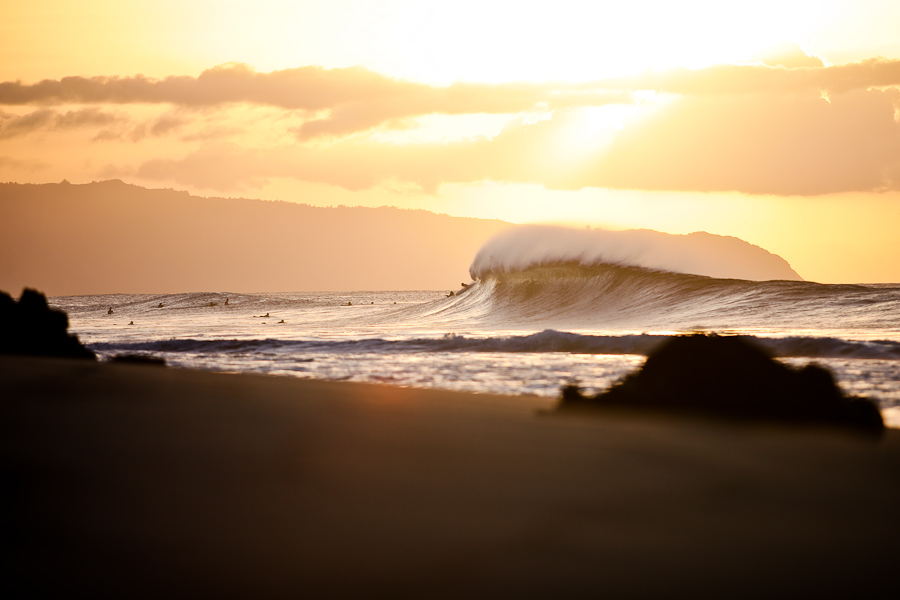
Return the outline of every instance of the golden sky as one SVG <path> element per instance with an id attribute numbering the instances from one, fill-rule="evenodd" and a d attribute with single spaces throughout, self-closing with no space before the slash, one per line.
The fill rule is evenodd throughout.
<path id="1" fill-rule="evenodd" d="M 308 1 L 111 0 L 0 2 L 0 180 L 21 182 L 86 181 L 114 178 L 144 186 L 183 189 L 199 195 L 282 199 L 318 205 L 392 205 L 519 222 L 553 222 L 686 233 L 698 230 L 736 236 L 784 256 L 804 278 L 826 282 L 900 281 L 900 25 L 900 3 L 890 0 L 720 2 L 716 1 L 577 2 L 356 0 Z"/>

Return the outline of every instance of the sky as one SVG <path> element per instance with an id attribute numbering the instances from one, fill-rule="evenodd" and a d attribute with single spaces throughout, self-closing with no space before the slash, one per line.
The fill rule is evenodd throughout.
<path id="1" fill-rule="evenodd" d="M 287 200 L 321 206 L 394 206 L 521 223 L 552 223 L 620 229 L 647 228 L 670 233 L 701 231 L 738 237 L 784 257 L 805 279 L 824 282 L 900 282 L 900 3 L 893 0 L 576 2 L 356 0 L 306 1 L 111 0 L 0 2 L 0 181 L 31 183 L 117 179 L 147 187 L 186 190 L 196 195 Z"/>

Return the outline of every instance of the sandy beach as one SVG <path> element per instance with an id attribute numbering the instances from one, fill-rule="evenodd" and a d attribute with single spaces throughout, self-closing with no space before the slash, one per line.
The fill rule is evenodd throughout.
<path id="1" fill-rule="evenodd" d="M 312 597 L 765 597 L 870 596 L 894 586 L 900 516 L 900 430 L 890 430 L 877 442 L 832 430 L 758 426 L 610 411 L 596 416 L 543 414 L 555 404 L 542 398 L 492 396 L 269 376 L 235 375 L 136 365 L 0 356 L 0 458 L 4 480 L 3 541 L 6 586 L 21 592 L 4 597 L 249 598 Z"/>

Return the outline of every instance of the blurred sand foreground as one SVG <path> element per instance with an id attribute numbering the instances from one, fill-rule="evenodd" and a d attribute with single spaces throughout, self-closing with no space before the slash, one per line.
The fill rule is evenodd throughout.
<path id="1" fill-rule="evenodd" d="M 539 415 L 555 403 L 540 398 L 491 396 L 263 376 L 217 374 L 135 365 L 0 356 L 0 464 L 4 486 L 2 520 L 4 584 L 4 597 L 73 596 L 137 598 L 410 597 L 803 597 L 895 593 L 900 537 L 900 430 L 889 430 L 879 443 L 828 430 L 748 426 L 613 412 L 596 417 Z"/>

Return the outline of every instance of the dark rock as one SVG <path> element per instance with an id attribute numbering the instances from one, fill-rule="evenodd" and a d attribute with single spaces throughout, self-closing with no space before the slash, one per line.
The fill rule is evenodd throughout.
<path id="1" fill-rule="evenodd" d="M 164 358 L 146 355 L 134 354 L 118 354 L 120 355 L 115 355 L 108 359 L 108 362 L 116 363 L 139 364 L 149 366 L 159 366 L 164 367 L 166 366 L 166 362 Z"/>
<path id="2" fill-rule="evenodd" d="M 69 323 L 66 313 L 50 308 L 44 294 L 26 287 L 17 303 L 8 293 L 0 291 L 0 354 L 11 354 L 96 359 L 95 354 L 81 343 L 76 336 L 67 333 Z"/>
<path id="3" fill-rule="evenodd" d="M 809 365 L 800 369 L 793 369 L 773 359 L 767 352 L 743 338 L 735 336 L 691 335 L 675 337 L 664 343 L 649 355 L 643 367 L 605 392 L 593 397 L 583 395 L 574 385 L 563 388 L 559 409 L 610 407 L 639 408 L 742 419 L 844 426 L 880 434 L 884 427 L 879 409 L 868 399 L 844 396 L 829 371 L 819 365 Z"/>

